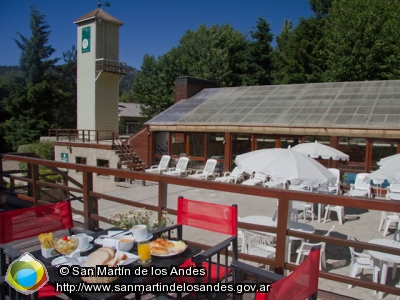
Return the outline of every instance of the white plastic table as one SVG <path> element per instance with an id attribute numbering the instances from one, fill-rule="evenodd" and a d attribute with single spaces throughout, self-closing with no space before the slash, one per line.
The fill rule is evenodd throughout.
<path id="1" fill-rule="evenodd" d="M 273 218 L 272 217 L 257 215 L 249 215 L 251 216 L 247 216 L 240 219 L 240 222 L 244 222 L 254 224 L 275 227 L 277 227 L 277 222 L 273 220 Z M 312 234 L 315 233 L 315 228 L 312 226 L 308 224 L 298 222 L 290 221 L 289 228 L 291 230 Z M 290 238 L 289 236 L 288 251 L 288 262 L 290 262 L 291 246 L 291 241 L 294 240 L 304 240 L 301 238 L 299 238 L 291 236 Z M 273 236 L 277 234 L 273 233 L 269 234 Z"/>
<path id="2" fill-rule="evenodd" d="M 385 285 L 386 281 L 388 268 L 388 263 L 396 263 L 400 264 L 400 256 L 381 252 L 370 250 L 366 251 L 370 254 L 374 261 L 373 278 L 373 282 L 378 282 L 378 274 L 380 262 L 382 263 L 381 270 L 381 274 L 380 283 Z M 385 246 L 396 248 L 400 248 L 400 242 L 388 239 L 374 239 L 367 242 L 370 243 Z M 382 299 L 383 295 L 383 291 L 378 293 L 378 299 Z"/>

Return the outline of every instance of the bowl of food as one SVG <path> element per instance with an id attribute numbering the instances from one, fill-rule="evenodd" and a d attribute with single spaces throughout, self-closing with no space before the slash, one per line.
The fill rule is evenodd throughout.
<path id="1" fill-rule="evenodd" d="M 68 255 L 75 251 L 77 248 L 79 244 L 79 240 L 77 237 L 65 236 L 63 237 L 58 239 L 54 239 L 53 244 L 54 249 L 59 253 L 63 255 Z"/>
<path id="2" fill-rule="evenodd" d="M 129 252 L 133 247 L 134 243 L 134 239 L 133 237 L 125 236 L 120 236 L 113 238 L 119 240 L 119 250 Z"/>

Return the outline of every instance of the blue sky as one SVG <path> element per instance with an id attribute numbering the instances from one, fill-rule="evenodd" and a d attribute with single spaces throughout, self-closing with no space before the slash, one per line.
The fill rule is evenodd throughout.
<path id="1" fill-rule="evenodd" d="M 107 12 L 125 23 L 120 29 L 120 61 L 125 62 L 130 66 L 140 69 L 143 57 L 146 53 L 157 57 L 164 54 L 179 43 L 180 39 L 188 29 L 195 30 L 202 24 L 211 25 L 228 23 L 235 29 L 247 34 L 255 25 L 258 17 L 261 16 L 271 23 L 271 30 L 275 37 L 280 33 L 284 19 L 291 19 L 295 26 L 301 16 L 307 18 L 313 15 L 307 0 L 205 0 L 201 1 L 185 0 L 109 0 L 111 7 L 101 7 Z M 20 51 L 13 40 L 18 38 L 17 31 L 26 37 L 30 37 L 30 30 L 29 26 L 30 12 L 29 5 L 35 4 L 40 13 L 46 15 L 45 19 L 50 26 L 51 33 L 49 42 L 56 50 L 55 57 L 62 57 L 62 53 L 70 49 L 72 45 L 76 45 L 76 26 L 72 21 L 97 8 L 97 0 L 72 0 L 68 1 L 52 0 L 0 0 L 0 40 L 2 41 L 0 55 L 0 65 L 19 65 Z"/>

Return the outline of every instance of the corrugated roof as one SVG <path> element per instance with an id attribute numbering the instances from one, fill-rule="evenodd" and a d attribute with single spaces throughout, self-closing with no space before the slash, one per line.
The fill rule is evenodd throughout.
<path id="1" fill-rule="evenodd" d="M 124 23 L 119 20 L 111 15 L 100 8 L 98 8 L 94 10 L 75 20 L 74 23 L 79 23 L 86 20 L 93 19 L 100 19 L 115 23 L 121 26 L 124 24 Z"/>
<path id="2" fill-rule="evenodd" d="M 188 99 L 179 102 L 147 122 L 146 125 L 178 125 L 193 126 L 197 125 L 210 126 L 264 126 L 297 127 L 351 128 L 386 129 L 400 129 L 400 80 L 386 81 L 349 82 L 254 86 L 205 89 Z"/>
<path id="3" fill-rule="evenodd" d="M 140 104 L 133 103 L 129 103 L 119 102 L 118 107 L 119 116 L 128 117 L 142 117 L 140 114 Z"/>

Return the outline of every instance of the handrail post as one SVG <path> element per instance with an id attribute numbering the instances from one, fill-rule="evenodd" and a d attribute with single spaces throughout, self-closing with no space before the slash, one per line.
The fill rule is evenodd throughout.
<path id="1" fill-rule="evenodd" d="M 162 183 L 160 182 L 158 186 L 158 219 L 159 221 L 162 217 L 162 213 L 163 211 L 167 206 L 167 190 L 168 186 L 166 183 Z"/>
<path id="2" fill-rule="evenodd" d="M 94 197 L 89 195 L 90 192 L 93 191 L 93 173 L 84 171 L 83 174 L 83 190 L 84 210 L 83 214 L 84 218 L 84 226 L 86 230 L 95 230 L 96 226 L 98 227 L 98 221 L 95 220 L 90 217 L 91 213 L 98 214 L 98 199 Z"/>
<path id="3" fill-rule="evenodd" d="M 39 179 L 39 170 L 38 165 L 30 163 L 29 162 L 28 167 L 29 171 L 32 182 L 31 188 L 27 190 L 29 194 L 29 190 L 34 201 L 34 206 L 37 206 L 37 201 L 39 200 L 40 196 L 40 188 L 37 184 L 37 182 Z"/>
<path id="4" fill-rule="evenodd" d="M 278 200 L 277 229 L 277 235 L 276 246 L 275 269 L 275 273 L 283 275 L 284 273 L 284 267 L 287 260 L 287 256 L 288 250 L 287 252 L 288 241 L 289 237 L 287 235 L 287 231 L 288 225 L 290 221 L 289 214 L 290 216 L 290 206 L 291 204 L 289 200 L 281 196 Z"/>

